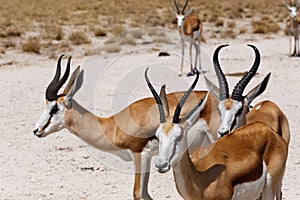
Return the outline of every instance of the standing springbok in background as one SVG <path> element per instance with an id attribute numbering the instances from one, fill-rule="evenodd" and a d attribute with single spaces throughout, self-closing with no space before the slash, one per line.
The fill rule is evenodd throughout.
<path id="1" fill-rule="evenodd" d="M 298 12 L 299 6 L 297 0 L 293 1 L 295 2 L 293 4 L 291 0 L 289 0 L 289 5 L 285 2 L 283 2 L 284 6 L 285 6 L 289 13 L 289 16 L 286 21 L 286 27 L 288 31 L 289 37 L 289 56 L 299 56 L 299 41 L 300 17 L 300 13 Z M 294 50 L 292 54 L 291 53 L 291 35 L 295 36 L 294 37 Z"/>
<path id="2" fill-rule="evenodd" d="M 57 94 L 67 80 L 69 75 L 71 58 L 68 59 L 66 70 L 62 78 L 60 80 L 61 70 L 61 61 L 63 56 L 59 57 L 55 75 L 46 90 L 46 105 L 43 113 L 35 125 L 33 132 L 39 138 L 45 137 L 50 134 L 66 128 L 73 134 L 79 137 L 88 144 L 100 150 L 114 154 L 126 161 L 134 161 L 135 169 L 135 176 L 133 193 L 134 199 L 152 199 L 148 193 L 148 183 L 150 172 L 150 166 L 151 158 L 158 148 L 157 138 L 155 136 L 155 131 L 159 125 L 159 121 L 157 118 L 158 112 L 154 98 L 145 98 L 131 104 L 116 114 L 107 118 L 101 118 L 95 115 L 83 107 L 73 98 L 83 83 L 83 71 L 78 67 L 74 71 L 69 81 L 64 90 L 61 94 Z M 211 98 L 215 100 L 215 106 L 207 105 L 203 112 L 203 118 L 207 126 L 200 127 L 207 131 L 212 129 L 211 133 L 217 132 L 218 122 L 209 122 L 213 112 L 210 110 L 215 107 L 215 115 L 218 115 L 216 108 L 217 104 L 216 98 Z M 183 109 L 183 113 L 185 113 L 194 107 L 198 102 L 208 92 L 204 91 L 197 91 L 187 101 Z M 170 109 L 175 109 L 179 99 L 183 96 L 185 92 L 177 92 L 164 95 L 169 103 Z M 212 128 L 212 124 L 215 124 Z"/>
<path id="3" fill-rule="evenodd" d="M 193 109 L 184 117 L 180 119 L 180 112 L 185 100 L 193 88 L 194 83 L 177 105 L 175 112 L 173 117 L 164 115 L 163 103 L 157 104 L 160 111 L 160 125 L 156 132 L 156 136 L 159 140 L 159 154 L 156 162 L 156 166 L 161 173 L 167 172 L 172 165 L 177 190 L 184 200 L 209 199 L 222 199 L 255 200 L 261 197 L 264 199 L 274 199 L 283 177 L 287 156 L 287 143 L 269 127 L 265 123 L 256 122 L 239 129 L 228 135 L 207 146 L 198 148 L 196 152 L 190 157 L 187 140 L 189 130 L 199 118 L 199 115 L 207 100 L 207 96 Z M 149 87 L 157 102 L 162 101 L 153 89 Z M 202 136 L 204 141 L 206 137 L 204 133 L 199 132 Z M 147 76 L 146 78 L 148 85 L 150 85 Z"/>
<path id="4" fill-rule="evenodd" d="M 218 136 L 223 136 L 236 129 L 246 124 L 249 124 L 253 122 L 262 122 L 267 124 L 289 144 L 290 136 L 290 132 L 288 120 L 283 112 L 276 104 L 271 101 L 267 100 L 257 103 L 249 113 L 250 104 L 253 100 L 262 93 L 263 93 L 267 86 L 271 74 L 270 73 L 265 77 L 261 83 L 248 92 L 247 96 L 243 96 L 243 91 L 255 74 L 260 64 L 260 57 L 259 52 L 254 45 L 248 45 L 254 49 L 256 56 L 255 62 L 250 70 L 236 85 L 233 90 L 231 97 L 230 98 L 227 80 L 220 66 L 218 59 L 218 54 L 221 48 L 222 48 L 228 45 L 221 45 L 216 50 L 213 57 L 214 67 L 218 80 L 220 89 L 213 85 L 212 90 L 214 94 L 220 101 L 218 108 L 219 109 L 221 122 L 218 131 Z M 281 199 L 281 188 L 276 195 L 276 199 Z M 211 87 L 212 84 L 206 77 L 206 81 Z"/>
<path id="5" fill-rule="evenodd" d="M 200 48 L 202 29 L 202 23 L 198 16 L 194 15 L 190 15 L 192 11 L 192 7 L 189 11 L 185 12 L 185 10 L 188 4 L 188 0 L 185 0 L 185 3 L 181 11 L 176 1 L 177 0 L 174 0 L 174 4 L 176 8 L 175 12 L 171 7 L 170 9 L 172 13 L 176 16 L 179 33 L 181 38 L 182 48 L 182 57 L 180 69 L 179 74 L 179 76 L 181 76 L 183 72 L 184 52 L 184 37 L 187 36 L 190 38 L 190 71 L 187 75 L 187 76 L 191 76 L 195 74 L 195 70 L 193 69 L 197 68 L 197 63 L 198 57 L 199 55 L 199 71 L 201 71 L 201 55 Z M 192 60 L 192 45 L 194 45 L 196 52 L 195 64 L 193 67 Z"/>

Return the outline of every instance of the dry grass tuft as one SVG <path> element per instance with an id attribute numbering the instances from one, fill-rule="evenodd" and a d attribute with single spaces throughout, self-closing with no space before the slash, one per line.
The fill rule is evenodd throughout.
<path id="1" fill-rule="evenodd" d="M 117 53 L 121 51 L 121 48 L 119 44 L 116 43 L 112 44 L 106 45 L 102 47 L 102 50 L 106 51 L 108 53 Z"/>
<path id="2" fill-rule="evenodd" d="M 240 35 L 241 34 L 243 34 L 247 33 L 247 28 L 245 27 L 241 27 L 239 30 Z"/>
<path id="3" fill-rule="evenodd" d="M 97 28 L 93 31 L 95 36 L 98 37 L 103 37 L 107 36 L 107 32 L 103 29 L 101 28 Z"/>
<path id="4" fill-rule="evenodd" d="M 228 22 L 227 23 L 227 28 L 233 29 L 236 28 L 236 24 L 235 21 L 230 21 Z"/>
<path id="5" fill-rule="evenodd" d="M 108 35 L 121 33 L 133 27 L 165 27 L 173 30 L 177 30 L 175 18 L 168 8 L 174 6 L 172 1 L 168 1 L 154 0 L 150 1 L 130 0 L 125 0 L 121 2 L 109 0 L 88 0 L 84 4 L 80 1 L 61 0 L 57 7 L 57 1 L 39 0 L 41 1 L 31 0 L 22 1 L 20 0 L 11 0 L 2 3 L 0 7 L 0 37 L 6 38 L 19 37 L 29 32 L 33 32 L 41 35 L 42 43 L 46 40 L 55 40 L 67 42 L 72 41 L 69 45 L 89 44 L 91 39 L 84 35 L 89 33 L 83 32 L 65 36 L 65 34 L 73 32 L 71 28 L 79 28 L 73 31 L 84 30 L 90 30 L 94 37 L 104 37 Z M 228 0 L 221 3 L 217 0 L 200 0 L 196 1 L 190 1 L 187 9 L 193 8 L 193 14 L 198 15 L 205 24 L 205 33 L 210 37 L 227 37 L 231 38 L 234 34 L 255 33 L 269 34 L 270 33 L 276 33 L 281 30 L 281 26 L 288 14 L 281 1 L 263 0 Z M 236 20 L 243 21 L 243 25 L 249 30 L 240 27 L 238 21 L 235 26 L 232 21 Z M 139 33 L 135 33 L 131 36 L 136 39 L 142 39 L 143 35 Z M 13 44 L 5 44 L 5 40 L 1 40 L 0 46 L 13 46 Z M 221 26 L 226 27 L 226 31 L 220 30 L 216 31 Z M 267 16 L 272 16 L 272 20 L 264 18 Z M 135 44 L 132 38 L 130 44 Z M 102 27 L 93 29 L 89 27 Z M 157 33 L 153 33 L 153 39 Z M 42 46 L 41 48 L 50 48 Z M 252 24 L 252 31 L 250 27 Z"/>
<path id="6" fill-rule="evenodd" d="M 39 54 L 40 52 L 41 47 L 40 40 L 40 39 L 36 37 L 30 37 L 22 46 L 23 53 L 24 52 L 36 53 Z"/>
<path id="7" fill-rule="evenodd" d="M 69 36 L 68 38 L 73 44 L 78 45 L 85 44 L 89 44 L 90 42 L 89 38 L 87 37 L 85 33 L 80 31 L 75 31 L 77 32 L 72 32 Z"/>
<path id="8" fill-rule="evenodd" d="M 119 43 L 122 45 L 136 45 L 136 40 L 133 36 L 129 35 L 126 34 L 123 38 L 122 36 Z"/>
<path id="9" fill-rule="evenodd" d="M 134 38 L 138 39 L 142 39 L 143 37 L 143 32 L 140 30 L 135 30 L 131 32 L 131 34 Z"/>
<path id="10" fill-rule="evenodd" d="M 54 25 L 50 25 L 45 27 L 45 30 L 42 36 L 43 36 L 44 39 L 58 40 L 62 40 L 64 36 L 64 32 L 63 32 L 62 28 Z"/>
<path id="11" fill-rule="evenodd" d="M 253 29 L 253 33 L 257 34 L 261 34 L 276 33 L 281 29 L 277 23 L 269 19 L 262 19 L 257 21 L 253 20 L 251 24 L 252 24 Z"/>
<path id="12" fill-rule="evenodd" d="M 5 40 L 3 45 L 4 45 L 5 48 L 17 47 L 16 46 L 15 40 L 14 40 L 10 38 Z"/>
<path id="13" fill-rule="evenodd" d="M 221 28 L 224 24 L 224 20 L 220 19 L 217 19 L 215 22 L 215 26 L 220 27 L 221 25 Z"/>
<path id="14" fill-rule="evenodd" d="M 221 38 L 232 38 L 232 39 L 236 38 L 237 34 L 231 29 L 228 29 L 222 32 L 221 33 Z"/>

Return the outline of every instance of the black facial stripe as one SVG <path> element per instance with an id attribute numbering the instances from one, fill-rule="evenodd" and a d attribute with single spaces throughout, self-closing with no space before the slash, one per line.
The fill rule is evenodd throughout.
<path id="1" fill-rule="evenodd" d="M 236 124 L 237 120 L 237 116 L 238 117 L 242 114 L 243 108 L 242 106 L 237 112 L 235 116 L 234 120 L 231 126 L 230 131 L 231 132 Z"/>
<path id="2" fill-rule="evenodd" d="M 55 105 L 51 110 L 49 114 L 50 114 L 50 118 L 55 114 L 56 114 L 59 109 L 57 104 L 55 104 Z"/>
<path id="3" fill-rule="evenodd" d="M 47 122 L 41 129 L 41 131 L 43 131 L 49 126 L 52 116 L 51 114 Z"/>
<path id="4" fill-rule="evenodd" d="M 233 129 L 236 124 L 237 118 L 236 119 L 237 115 L 234 119 L 234 120 L 230 128 L 230 132 L 232 132 Z"/>

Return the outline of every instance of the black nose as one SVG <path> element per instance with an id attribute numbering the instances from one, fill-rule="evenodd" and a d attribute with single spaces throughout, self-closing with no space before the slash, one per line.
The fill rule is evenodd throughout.
<path id="1" fill-rule="evenodd" d="M 166 163 L 160 164 L 156 164 L 156 166 L 158 169 L 165 168 L 169 165 L 168 164 L 166 161 Z"/>
<path id="2" fill-rule="evenodd" d="M 229 133 L 229 129 L 228 131 L 224 132 L 223 133 L 219 132 L 220 136 L 222 137 L 228 134 Z"/>
<path id="3" fill-rule="evenodd" d="M 35 135 L 38 131 L 38 129 L 34 129 L 36 130 L 33 130 L 33 132 Z"/>

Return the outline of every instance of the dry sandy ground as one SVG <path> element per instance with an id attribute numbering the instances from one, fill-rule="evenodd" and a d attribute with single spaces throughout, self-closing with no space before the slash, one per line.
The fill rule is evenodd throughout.
<path id="1" fill-rule="evenodd" d="M 45 89 L 54 74 L 56 61 L 44 57 L 16 52 L 9 52 L 0 58 L 1 63 L 0 72 L 1 91 L 0 100 L 0 189 L 0 199 L 61 199 L 65 200 L 74 199 L 132 199 L 133 174 L 131 173 L 132 163 L 125 163 L 112 156 L 96 152 L 66 130 L 60 131 L 41 140 L 32 134 L 33 127 L 43 110 Z M 76 65 L 81 63 L 86 72 L 84 86 L 76 97 L 78 101 L 100 116 L 108 116 L 118 111 L 129 103 L 151 94 L 144 84 L 143 73 L 146 66 L 150 66 L 150 75 L 157 89 L 162 83 L 167 83 L 168 91 L 184 90 L 194 78 L 180 77 L 176 74 L 178 70 L 180 46 L 175 42 L 165 48 L 172 55 L 168 57 L 158 57 L 158 51 L 148 48 L 137 49 L 132 52 L 94 57 L 73 57 L 73 70 Z M 300 98 L 299 84 L 300 78 L 300 59 L 287 57 L 288 46 L 286 37 L 270 39 L 255 39 L 249 42 L 256 45 L 260 49 L 262 60 L 258 75 L 252 81 L 246 91 L 260 81 L 268 72 L 273 72 L 267 90 L 256 102 L 263 99 L 270 99 L 276 102 L 286 114 L 290 122 L 291 136 L 287 166 L 283 184 L 284 199 L 294 200 L 300 198 L 300 132 L 297 127 L 300 119 L 300 113 L 298 102 Z M 204 67 L 209 77 L 214 78 L 210 62 L 213 51 L 219 44 L 228 43 L 232 46 L 220 51 L 221 63 L 226 73 L 247 71 L 253 61 L 253 51 L 246 45 L 245 40 L 228 41 L 210 41 L 203 45 L 203 56 L 207 62 Z M 175 188 L 172 173 L 160 174 L 153 169 L 150 180 L 149 193 L 156 199 L 181 199 Z M 228 77 L 231 89 L 239 77 Z M 206 88 L 202 79 L 196 89 Z M 186 64 L 184 71 L 189 72 Z"/>

